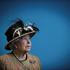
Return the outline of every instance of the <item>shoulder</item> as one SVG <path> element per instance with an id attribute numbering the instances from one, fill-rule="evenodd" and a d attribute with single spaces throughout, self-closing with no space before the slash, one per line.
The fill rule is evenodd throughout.
<path id="1" fill-rule="evenodd" d="M 33 66 L 36 70 L 41 70 L 40 61 L 39 57 L 34 55 L 29 54 L 29 61 Z"/>
<path id="2" fill-rule="evenodd" d="M 6 54 L 1 56 L 0 57 L 0 62 L 5 61 L 10 58 L 11 58 L 11 54 Z"/>
<path id="3" fill-rule="evenodd" d="M 7 67 L 5 66 L 10 62 L 8 62 L 11 57 L 11 55 L 10 54 L 6 54 L 1 56 L 0 57 L 0 69 L 3 70 Z"/>

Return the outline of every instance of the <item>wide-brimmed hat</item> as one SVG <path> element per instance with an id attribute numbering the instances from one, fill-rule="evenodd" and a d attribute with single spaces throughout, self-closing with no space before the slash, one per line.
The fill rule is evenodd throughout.
<path id="1" fill-rule="evenodd" d="M 7 44 L 5 47 L 5 49 L 10 50 L 12 49 L 10 47 L 12 42 L 16 41 L 16 40 L 21 38 L 22 37 L 26 35 L 28 35 L 32 38 L 36 33 L 37 32 L 40 30 L 35 26 L 32 24 L 27 24 L 22 21 L 23 20 L 18 19 L 15 23 L 10 26 L 5 33 L 5 34 L 7 38 L 8 43 Z"/>

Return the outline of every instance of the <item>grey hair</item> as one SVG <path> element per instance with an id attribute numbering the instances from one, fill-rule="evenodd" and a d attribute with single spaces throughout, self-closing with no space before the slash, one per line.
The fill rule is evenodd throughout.
<path id="1" fill-rule="evenodd" d="M 19 44 L 19 39 L 18 39 L 14 41 L 10 44 L 10 49 L 14 51 L 15 50 L 16 50 L 15 44 L 16 45 L 18 42 Z"/>

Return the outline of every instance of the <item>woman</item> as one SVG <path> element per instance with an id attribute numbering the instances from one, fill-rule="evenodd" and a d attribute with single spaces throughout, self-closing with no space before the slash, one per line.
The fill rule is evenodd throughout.
<path id="1" fill-rule="evenodd" d="M 38 28 L 33 25 L 24 25 L 24 22 L 23 21 L 19 19 L 20 20 L 17 20 L 14 24 L 9 27 L 5 34 L 7 38 L 8 42 L 8 43 L 5 48 L 5 49 L 10 50 L 12 50 L 12 52 L 8 54 L 1 56 L 0 57 L 0 70 L 40 70 L 40 63 L 39 58 L 28 53 L 30 50 L 32 46 L 31 43 L 31 38 L 40 30 Z"/>

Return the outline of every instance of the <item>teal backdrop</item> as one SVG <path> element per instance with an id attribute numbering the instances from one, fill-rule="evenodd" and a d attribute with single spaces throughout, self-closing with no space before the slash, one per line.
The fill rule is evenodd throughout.
<path id="1" fill-rule="evenodd" d="M 14 19 L 18 18 L 22 19 L 25 22 L 27 23 L 31 21 L 31 22 L 35 22 L 39 28 L 40 30 L 40 32 L 35 35 L 32 39 L 32 48 L 30 52 L 30 53 L 35 55 L 39 57 L 41 62 L 42 70 L 70 70 L 70 0 L 0 0 L 0 55 L 3 55 L 10 52 L 10 51 L 5 50 L 4 48 L 7 43 L 7 42 L 6 38 L 4 34 L 7 28 L 12 24 L 12 20 L 16 20 Z"/>

